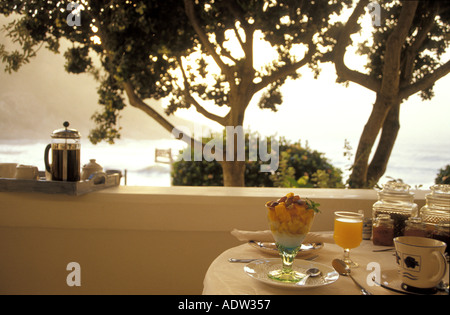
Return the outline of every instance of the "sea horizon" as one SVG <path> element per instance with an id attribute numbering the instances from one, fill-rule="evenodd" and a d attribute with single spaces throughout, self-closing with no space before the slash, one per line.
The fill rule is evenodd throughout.
<path id="1" fill-rule="evenodd" d="M 155 149 L 171 149 L 175 160 L 180 150 L 184 149 L 187 145 L 179 140 L 166 138 L 158 140 L 130 139 L 117 140 L 115 144 L 100 143 L 95 145 L 82 138 L 81 145 L 81 165 L 88 164 L 90 159 L 94 159 L 106 169 L 113 169 L 121 171 L 123 175 L 127 171 L 127 186 L 155 186 L 166 187 L 171 186 L 170 165 L 155 162 Z M 379 182 L 380 186 L 392 178 L 400 179 L 413 189 L 418 188 L 427 190 L 433 185 L 439 170 L 449 163 L 446 157 L 450 156 L 450 147 L 437 143 L 429 142 L 419 150 L 408 142 L 404 140 L 396 144 L 385 174 Z M 26 139 L 6 140 L 0 140 L 0 163 L 14 163 L 37 166 L 41 171 L 45 170 L 44 157 L 44 148 L 50 140 L 30 140 Z M 328 159 L 331 164 L 343 171 L 344 185 L 350 173 L 349 168 L 353 161 L 344 156 L 344 142 L 320 140 L 315 139 L 306 141 L 300 141 L 301 145 L 322 153 L 324 157 Z M 354 154 L 356 144 L 351 142 Z"/>

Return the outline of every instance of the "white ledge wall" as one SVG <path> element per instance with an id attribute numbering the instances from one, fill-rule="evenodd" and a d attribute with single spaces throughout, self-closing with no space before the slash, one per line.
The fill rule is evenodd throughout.
<path id="1" fill-rule="evenodd" d="M 212 260 L 225 249 L 240 243 L 229 234 L 232 229 L 267 230 L 265 202 L 275 200 L 291 191 L 320 203 L 321 212 L 315 219 L 313 231 L 333 230 L 333 212 L 339 210 L 364 210 L 366 216 L 371 216 L 371 206 L 378 199 L 374 190 L 250 188 L 200 187 L 126 187 L 122 186 L 77 197 L 73 196 L 23 193 L 0 193 L 0 294 L 201 294 L 203 276 Z M 74 261 L 81 265 L 82 287 L 67 287 L 66 278 L 70 271 L 66 271 L 67 264 Z M 416 202 L 420 207 L 424 205 L 424 197 L 427 191 L 415 191 Z"/>

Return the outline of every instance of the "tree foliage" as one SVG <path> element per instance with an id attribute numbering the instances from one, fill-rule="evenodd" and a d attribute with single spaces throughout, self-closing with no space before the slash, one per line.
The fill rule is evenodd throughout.
<path id="1" fill-rule="evenodd" d="M 143 111 L 169 132 L 175 129 L 168 119 L 158 114 L 145 100 L 169 98 L 167 114 L 174 113 L 177 109 L 194 107 L 199 113 L 223 126 L 239 126 L 243 124 L 246 108 L 255 95 L 260 95 L 259 107 L 275 111 L 282 102 L 280 88 L 286 80 L 298 78 L 298 70 L 304 66 L 310 66 L 318 75 L 320 59 L 329 54 L 331 43 L 326 35 L 331 29 L 330 16 L 339 13 L 351 0 L 308 1 L 288 0 L 265 1 L 255 0 L 150 0 L 112 0 L 80 1 L 81 22 L 79 26 L 70 26 L 66 23 L 68 15 L 72 13 L 66 8 L 69 1 L 31 0 L 5 0 L 0 3 L 0 13 L 5 15 L 18 14 L 18 18 L 14 20 L 6 30 L 8 35 L 22 46 L 23 51 L 8 52 L 0 46 L 0 53 L 7 64 L 7 71 L 16 71 L 22 63 L 28 62 L 42 44 L 58 53 L 60 39 L 65 38 L 74 44 L 65 54 L 67 59 L 66 70 L 74 73 L 91 72 L 99 81 L 99 94 L 101 110 L 92 117 L 98 126 L 90 135 L 92 143 L 102 140 L 112 142 L 121 135 L 116 121 L 125 104 L 125 95 L 131 105 Z M 237 163 L 223 163 L 226 185 L 243 185 L 243 164 Z M 257 66 L 256 59 L 261 52 L 254 49 L 257 39 L 267 42 L 277 54 L 274 59 L 267 58 L 263 64 Z M 206 109 L 205 105 L 210 103 L 229 109 L 223 117 Z M 96 67 L 90 58 L 95 54 L 100 61 L 100 67 Z"/>
<path id="2" fill-rule="evenodd" d="M 14 21 L 5 27 L 6 35 L 21 46 L 22 52 L 18 49 L 12 52 L 2 52 L 7 69 L 18 70 L 21 64 L 28 62 L 42 45 L 59 54 L 60 39 L 66 39 L 73 44 L 64 54 L 66 61 L 65 69 L 69 72 L 77 74 L 87 72 L 94 74 L 99 83 L 99 103 L 103 108 L 92 117 L 99 127 L 91 133 L 91 141 L 96 142 L 103 140 L 111 142 L 118 138 L 120 133 L 117 127 L 117 119 L 121 110 L 125 107 L 124 84 L 127 83 L 133 86 L 133 92 L 140 99 L 160 99 L 172 93 L 174 77 L 170 74 L 178 67 L 175 56 L 189 52 L 193 45 L 193 29 L 188 25 L 184 10 L 179 1 L 81 1 L 77 11 L 68 10 L 68 4 L 72 1 L 19 1 L 7 0 L 0 3 L 0 12 L 7 16 L 14 13 Z M 70 26 L 68 20 L 79 11 L 81 25 Z M 92 58 L 96 58 L 100 61 L 94 66 Z"/>

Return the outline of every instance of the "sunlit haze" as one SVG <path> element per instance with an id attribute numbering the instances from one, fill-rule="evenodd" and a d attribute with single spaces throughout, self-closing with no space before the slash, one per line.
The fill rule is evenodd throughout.
<path id="1" fill-rule="evenodd" d="M 254 97 L 245 114 L 244 128 L 265 136 L 282 136 L 292 141 L 297 141 L 323 153 L 342 169 L 348 169 L 351 163 L 343 157 L 345 140 L 347 139 L 355 152 L 363 128 L 370 114 L 376 94 L 352 82 L 346 87 L 336 82 L 336 76 L 333 64 L 323 64 L 319 79 L 314 79 L 312 72 L 306 67 L 301 70 L 301 76 L 298 80 L 286 82 L 282 89 L 284 102 L 275 112 L 259 109 L 257 105 L 259 94 Z M 80 130 L 86 143 L 86 136 L 95 125 L 89 118 L 100 108 L 97 104 L 97 83 L 86 74 L 75 75 L 64 72 L 64 57 L 41 49 L 36 58 L 17 73 L 10 74 L 0 71 L 0 139 L 13 139 L 24 140 L 35 137 L 45 140 L 54 129 L 60 128 L 63 121 L 70 120 L 73 127 Z M 429 172 L 426 178 L 416 180 L 410 184 L 431 185 L 439 169 L 450 163 L 450 129 L 449 122 L 450 76 L 448 75 L 435 83 L 435 95 L 431 101 L 424 102 L 415 94 L 401 105 L 400 123 L 401 127 L 386 174 L 393 177 L 407 179 L 417 165 L 426 166 Z M 123 112 L 120 124 L 123 128 L 123 139 L 170 139 L 171 135 L 149 117 L 129 106 Z M 207 120 L 192 108 L 188 110 L 179 110 L 170 120 L 175 124 L 200 123 L 210 127 L 215 132 L 222 128 Z M 276 57 L 267 43 L 256 41 L 255 68 Z M 347 52 L 346 61 L 349 67 L 363 71 L 365 60 L 355 54 L 354 49 Z M 220 115 L 226 115 L 227 109 L 208 104 L 207 109 Z M 366 17 L 363 21 L 367 31 L 371 26 Z M 359 33 L 353 39 L 364 39 L 365 33 Z M 0 43 L 8 44 L 3 36 Z M 298 48 L 300 56 L 303 49 Z M 156 101 L 150 101 L 160 107 Z"/>

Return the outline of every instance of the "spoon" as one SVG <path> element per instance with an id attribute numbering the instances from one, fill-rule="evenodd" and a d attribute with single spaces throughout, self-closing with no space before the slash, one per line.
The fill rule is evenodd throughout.
<path id="1" fill-rule="evenodd" d="M 393 247 L 389 248 L 381 249 L 376 249 L 372 251 L 374 252 L 382 252 L 394 250 L 396 249 Z"/>
<path id="2" fill-rule="evenodd" d="M 358 287 L 363 295 L 373 295 L 363 287 L 352 277 L 350 268 L 349 267 L 345 262 L 339 259 L 334 259 L 332 263 L 332 265 L 336 271 L 340 274 L 344 276 L 349 276 Z"/>
<path id="3" fill-rule="evenodd" d="M 320 275 L 321 275 L 321 271 L 317 268 L 313 268 L 315 267 L 307 269 L 305 273 L 306 275 L 301 281 L 299 284 L 300 285 L 305 285 L 309 277 L 316 277 Z"/>

